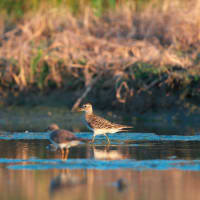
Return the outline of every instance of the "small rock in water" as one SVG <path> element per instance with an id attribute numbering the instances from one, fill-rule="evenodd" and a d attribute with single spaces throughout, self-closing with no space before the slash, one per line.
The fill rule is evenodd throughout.
<path id="1" fill-rule="evenodd" d="M 170 156 L 167 158 L 172 159 L 176 159 L 176 156 Z"/>
<path id="2" fill-rule="evenodd" d="M 127 187 L 127 185 L 124 180 L 124 179 L 121 178 L 119 179 L 115 182 L 113 184 L 116 188 L 117 186 L 118 191 L 121 192 Z"/>

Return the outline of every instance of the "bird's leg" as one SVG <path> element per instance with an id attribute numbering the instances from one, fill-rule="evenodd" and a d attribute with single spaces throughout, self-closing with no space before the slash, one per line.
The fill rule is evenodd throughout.
<path id="1" fill-rule="evenodd" d="M 108 143 L 109 145 L 110 143 L 110 141 L 107 135 L 105 133 L 104 135 L 106 136 Z"/>
<path id="2" fill-rule="evenodd" d="M 106 152 L 109 152 L 110 144 L 111 143 L 108 143 L 105 148 Z"/>
<path id="3" fill-rule="evenodd" d="M 63 159 L 65 152 L 63 148 L 60 148 L 61 154 L 61 158 Z"/>
<path id="4" fill-rule="evenodd" d="M 67 147 L 65 150 L 65 154 L 64 159 L 67 160 L 69 152 L 69 149 Z"/>
<path id="5" fill-rule="evenodd" d="M 94 143 L 95 139 L 95 136 L 97 135 L 93 135 L 92 139 L 92 143 Z"/>

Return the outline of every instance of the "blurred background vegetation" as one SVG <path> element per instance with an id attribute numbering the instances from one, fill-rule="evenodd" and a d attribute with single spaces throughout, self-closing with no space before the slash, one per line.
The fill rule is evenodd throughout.
<path id="1" fill-rule="evenodd" d="M 0 0 L 0 7 L 0 98 L 1 105 L 37 105 L 43 102 L 54 101 L 59 98 L 59 103 L 67 101 L 70 108 L 76 102 L 75 108 L 81 101 L 90 101 L 98 105 L 102 108 L 109 107 L 122 109 L 130 112 L 135 111 L 144 112 L 150 110 L 165 109 L 181 107 L 194 111 L 199 111 L 200 89 L 200 0 L 187 1 L 183 0 L 81 0 L 15 0 Z"/>
<path id="2" fill-rule="evenodd" d="M 14 18 L 19 18 L 23 17 L 24 14 L 31 11 L 35 12 L 42 7 L 55 8 L 63 7 L 63 6 L 69 9 L 74 14 L 79 14 L 81 13 L 88 7 L 92 8 L 95 13 L 96 14 L 100 16 L 101 15 L 106 11 L 111 10 L 109 9 L 114 9 L 119 6 L 126 4 L 128 6 L 135 7 L 136 12 L 137 11 L 142 11 L 143 8 L 149 4 L 154 4 L 154 6 L 162 7 L 162 5 L 165 0 L 41 0 L 43 1 L 37 0 L 32 0 L 28 1 L 24 0 L 18 0 L 14 1 L 10 0 L 1 0 L 0 5 L 1 13 L 12 16 Z M 188 1 L 186 1 L 185 0 L 180 3 L 183 4 Z"/>

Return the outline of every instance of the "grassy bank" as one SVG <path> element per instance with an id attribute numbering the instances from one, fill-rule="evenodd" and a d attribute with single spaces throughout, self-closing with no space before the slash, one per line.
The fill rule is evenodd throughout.
<path id="1" fill-rule="evenodd" d="M 107 106 L 118 107 L 127 111 L 135 110 L 143 112 L 160 108 L 167 109 L 177 105 L 194 110 L 198 109 L 200 82 L 200 16 L 199 12 L 200 6 L 200 1 L 178 1 L 172 2 L 168 0 L 162 1 L 150 1 L 146 2 L 140 1 L 123 1 L 119 2 L 115 1 L 111 4 L 103 4 L 103 1 L 67 1 L 52 1 L 41 4 L 37 0 L 31 1 L 35 6 L 21 1 L 17 9 L 8 9 L 7 4 L 0 6 L 3 13 L 0 22 L 0 91 L 2 104 L 37 104 L 39 96 L 47 96 L 56 93 L 65 94 L 70 106 L 78 99 L 77 105 L 83 101 L 91 101 L 103 108 Z M 14 11 L 22 7 L 23 8 L 19 17 Z M 70 2 L 78 3 L 71 6 Z M 77 6 L 76 12 L 73 10 Z"/>

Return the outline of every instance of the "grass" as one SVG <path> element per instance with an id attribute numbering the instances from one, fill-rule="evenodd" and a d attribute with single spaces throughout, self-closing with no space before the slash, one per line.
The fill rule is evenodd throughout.
<path id="1" fill-rule="evenodd" d="M 0 35 L 1 39 L 0 46 L 0 92 L 6 103 L 12 92 L 13 102 L 21 95 L 39 91 L 45 93 L 59 88 L 70 93 L 74 99 L 79 97 L 89 85 L 93 84 L 91 90 L 85 98 L 96 102 L 106 103 L 112 106 L 119 106 L 130 105 L 130 102 L 145 98 L 143 108 L 147 109 L 156 107 L 153 102 L 153 98 L 159 90 L 165 98 L 175 95 L 177 103 L 188 98 L 194 98 L 199 99 L 200 67 L 199 56 L 200 28 L 200 15 L 198 11 L 200 6 L 200 1 L 180 1 L 172 2 L 168 0 L 162 1 L 106 1 L 98 0 L 78 1 L 50 0 L 41 2 L 37 0 L 27 1 L 21 0 L 12 4 L 7 1 L 1 1 L 0 8 L 3 14 L 0 23 Z M 94 85 L 92 81 L 98 78 Z"/>
<path id="2" fill-rule="evenodd" d="M 84 12 L 85 8 L 89 7 L 93 9 L 94 14 L 97 16 L 101 16 L 105 11 L 109 10 L 113 10 L 117 7 L 122 5 L 123 4 L 132 4 L 137 10 L 141 10 L 147 5 L 153 1 L 151 0 L 122 0 L 118 1 L 114 0 L 65 0 L 42 0 L 44 1 L 36 0 L 29 0 L 31 1 L 21 0 L 16 1 L 8 0 L 2 0 L 0 3 L 0 11 L 4 13 L 13 16 L 11 17 L 19 18 L 23 17 L 26 13 L 31 11 L 35 12 L 42 7 L 55 8 L 65 7 L 69 9 L 72 13 L 76 15 L 80 13 Z M 161 0 L 155 0 L 156 4 L 160 4 Z"/>

